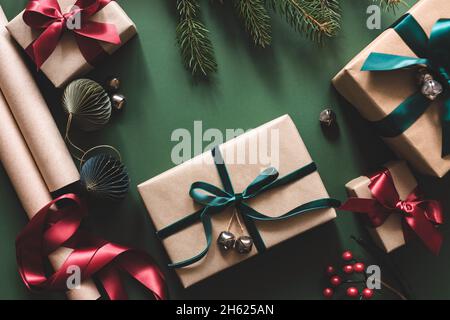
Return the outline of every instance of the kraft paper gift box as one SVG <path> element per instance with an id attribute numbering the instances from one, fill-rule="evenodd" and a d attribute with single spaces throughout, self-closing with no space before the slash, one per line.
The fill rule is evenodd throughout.
<path id="1" fill-rule="evenodd" d="M 249 150 L 259 143 L 260 147 L 267 144 L 274 162 L 275 153 L 279 153 L 278 170 L 281 177 L 309 164 L 312 160 L 291 118 L 285 115 L 227 142 L 220 147 L 235 192 L 241 192 L 265 169 L 271 165 L 257 156 L 258 161 L 249 161 L 253 154 Z M 206 152 L 176 167 L 139 185 L 138 189 L 153 222 L 158 231 L 201 209 L 201 205 L 196 204 L 189 195 L 190 186 L 200 180 L 221 188 L 223 187 L 213 160 L 212 152 Z M 310 201 L 329 197 L 318 172 L 314 171 L 303 178 L 260 195 L 246 202 L 254 209 L 269 216 L 278 216 Z M 188 287 L 202 280 L 257 254 L 255 247 L 248 255 L 242 255 L 233 250 L 225 253 L 218 248 L 216 240 L 221 232 L 226 230 L 234 210 L 232 206 L 212 216 L 212 243 L 206 256 L 198 262 L 185 268 L 175 269 L 184 287 Z M 336 218 L 336 212 L 331 207 L 314 211 L 282 221 L 256 221 L 255 225 L 267 249 L 277 244 Z M 164 246 L 170 259 L 173 263 L 188 259 L 202 251 L 206 244 L 205 233 L 201 223 L 198 221 L 192 225 L 162 240 Z M 246 161 L 236 162 L 238 151 L 245 150 Z M 231 230 L 237 237 L 241 235 L 239 225 L 235 222 Z M 249 234 L 244 222 L 244 235 Z"/>
<path id="2" fill-rule="evenodd" d="M 61 87 L 74 78 L 79 77 L 91 71 L 94 67 L 85 59 L 80 50 L 72 32 L 65 30 L 62 35 L 55 50 L 40 68 L 42 71 L 56 87 Z M 115 25 L 121 41 L 121 45 L 115 45 L 110 43 L 97 41 L 107 54 L 112 54 L 133 37 L 137 33 L 136 26 L 116 1 L 112 1 L 88 19 L 96 22 L 107 23 Z M 24 22 L 23 17 L 24 10 L 6 26 L 9 32 L 22 48 L 26 49 L 41 34 L 42 30 L 34 30 Z M 65 13 L 69 12 L 76 2 L 76 0 L 58 0 L 62 12 Z"/>
<path id="3" fill-rule="evenodd" d="M 391 214 L 383 224 L 376 228 L 368 227 L 369 232 L 377 245 L 388 253 L 406 244 L 402 223 L 401 214 Z M 398 161 L 388 163 L 385 167 L 390 171 L 396 188 L 401 199 L 405 199 L 417 186 L 417 182 L 405 162 Z M 346 188 L 349 196 L 359 198 L 372 199 L 372 194 L 369 188 L 370 178 L 366 176 L 362 176 L 353 180 L 346 184 Z"/>
<path id="4" fill-rule="evenodd" d="M 395 161 L 385 165 L 383 169 L 369 176 L 362 176 L 353 180 L 345 185 L 350 198 L 340 209 L 356 211 L 358 207 L 365 212 L 358 213 L 365 215 L 369 232 L 377 245 L 387 253 L 404 246 L 411 237 L 420 238 L 430 251 L 437 255 L 440 250 L 443 239 L 436 226 L 443 223 L 443 210 L 439 202 L 435 200 L 424 199 L 417 187 L 417 182 L 405 161 Z M 384 218 L 374 213 L 378 212 L 377 205 L 381 204 L 380 200 L 386 203 L 380 208 Z M 363 199 L 376 199 L 376 204 Z M 356 198 L 362 199 L 363 203 L 359 202 Z M 378 221 L 375 228 L 372 223 Z M 375 190 L 379 196 L 374 196 Z M 371 214 L 373 220 L 368 219 Z M 381 218 L 386 220 L 376 220 Z"/>
<path id="5" fill-rule="evenodd" d="M 360 71 L 369 54 L 373 52 L 412 57 L 417 57 L 409 46 L 405 43 L 396 31 L 391 28 L 385 31 L 345 66 L 333 79 L 333 83 L 339 93 L 355 106 L 363 117 L 370 121 L 377 121 L 383 119 L 389 114 L 407 98 L 420 90 L 417 79 L 419 74 L 417 68 L 413 68 L 394 71 Z M 400 158 L 407 160 L 411 165 L 423 173 L 441 177 L 450 170 L 450 157 L 441 158 L 442 146 L 442 127 L 440 123 L 440 115 L 442 99 L 438 99 L 430 105 L 419 119 L 400 135 L 383 139 Z M 450 0 L 421 0 L 408 11 L 417 21 L 429 37 L 434 24 L 441 18 L 450 18 Z"/>

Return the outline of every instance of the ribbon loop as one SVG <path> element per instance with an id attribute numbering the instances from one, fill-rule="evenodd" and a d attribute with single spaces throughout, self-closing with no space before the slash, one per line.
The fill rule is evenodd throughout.
<path id="1" fill-rule="evenodd" d="M 189 193 L 191 197 L 196 202 L 202 205 L 214 207 L 220 207 L 228 205 L 233 199 L 233 195 L 226 192 L 215 186 L 205 182 L 196 182 L 191 185 Z"/>
<path id="2" fill-rule="evenodd" d="M 243 194 L 246 199 L 252 198 L 259 194 L 259 193 L 271 184 L 278 179 L 279 173 L 275 168 L 271 167 L 269 167 L 259 174 L 257 178 L 244 190 Z"/>

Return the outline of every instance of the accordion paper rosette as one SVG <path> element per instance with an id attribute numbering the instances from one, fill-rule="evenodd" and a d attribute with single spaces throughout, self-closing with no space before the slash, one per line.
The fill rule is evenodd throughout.
<path id="1" fill-rule="evenodd" d="M 384 32 L 344 67 L 333 80 L 334 86 L 348 101 L 356 107 L 363 117 L 372 122 L 376 129 L 392 149 L 403 159 L 422 172 L 441 177 L 450 170 L 450 159 L 447 154 L 450 140 L 450 131 L 448 133 L 450 108 L 448 76 L 450 49 L 449 51 L 450 27 L 446 18 L 450 18 L 450 0 L 421 0 L 406 15 L 402 17 L 390 28 Z M 425 65 L 444 87 L 444 92 L 436 101 L 430 101 L 421 94 L 421 87 L 418 81 L 418 69 Z M 447 123 L 445 129 L 443 122 Z M 394 55 L 394 57 L 382 54 Z"/>
<path id="2" fill-rule="evenodd" d="M 69 81 L 88 72 L 106 56 L 114 52 L 127 42 L 137 33 L 135 24 L 114 0 L 35 0 L 29 2 L 27 9 L 33 9 L 33 13 L 27 18 L 33 22 L 33 29 L 24 19 L 25 9 L 6 26 L 8 30 L 21 47 L 25 49 L 41 70 L 56 87 L 61 87 Z M 79 24 L 74 16 L 69 29 L 67 19 L 61 20 L 59 16 L 63 16 L 70 12 L 75 12 L 77 7 L 83 10 L 80 16 Z M 41 46 L 44 52 L 34 51 L 32 47 L 42 41 Z M 47 36 L 52 33 L 59 34 L 51 39 Z M 50 52 L 45 52 L 55 44 L 57 46 Z M 41 9 L 46 15 L 37 12 Z M 100 38 L 108 41 L 95 40 Z M 40 58 L 42 65 L 38 66 Z M 50 11 L 49 7 L 54 7 Z"/>
<path id="3" fill-rule="evenodd" d="M 176 269 L 183 286 L 187 287 L 255 255 L 277 244 L 331 220 L 337 216 L 333 207 L 339 206 L 338 200 L 330 199 L 318 172 L 294 124 L 289 116 L 283 116 L 227 142 L 217 151 L 224 159 L 223 167 L 216 164 L 221 162 L 209 151 L 188 161 L 138 186 L 139 191 L 171 261 L 175 263 L 194 257 L 204 250 L 207 243 L 202 213 L 207 206 L 199 204 L 191 198 L 190 191 L 202 199 L 201 192 L 193 191 L 191 187 L 207 188 L 208 183 L 217 188 L 209 187 L 209 191 L 221 195 L 221 199 L 215 198 L 215 202 L 230 203 L 217 211 L 206 213 L 211 216 L 210 235 L 211 245 L 202 259 L 185 267 Z M 255 245 L 249 255 L 243 255 L 234 251 L 222 252 L 216 244 L 216 240 L 221 232 L 226 230 L 231 217 L 237 208 L 239 200 L 247 206 L 239 210 L 244 229 L 244 234 L 250 234 L 255 239 Z M 266 184 L 274 170 L 266 170 L 271 165 L 255 154 L 255 147 L 268 149 L 272 160 L 277 156 L 278 160 L 279 181 L 296 173 L 297 177 L 286 183 L 264 191 L 262 185 Z M 291 214 L 298 207 L 304 208 L 316 206 L 314 210 L 306 210 L 301 214 Z M 241 235 L 236 222 L 230 230 L 237 236 Z M 290 212 L 292 217 L 276 221 L 276 218 Z M 223 175 L 228 175 L 234 194 L 230 189 Z M 239 152 L 246 155 L 244 159 L 237 161 Z M 260 220 L 253 220 L 250 216 L 264 217 Z M 181 226 L 186 219 L 191 221 Z M 248 194 L 257 194 L 254 198 Z M 196 211 L 200 214 L 192 216 Z M 170 232 L 171 226 L 176 228 Z"/>
<path id="4" fill-rule="evenodd" d="M 430 251 L 437 255 L 440 250 L 443 239 L 436 227 L 443 223 L 443 212 L 441 204 L 435 200 L 425 199 L 420 191 L 416 180 L 406 163 L 402 161 L 395 161 L 387 164 L 380 170 L 370 175 L 358 177 L 345 185 L 350 198 L 340 209 L 352 211 L 364 216 L 364 220 L 367 220 L 368 229 L 377 245 L 387 253 L 404 246 L 409 238 L 420 239 Z"/>

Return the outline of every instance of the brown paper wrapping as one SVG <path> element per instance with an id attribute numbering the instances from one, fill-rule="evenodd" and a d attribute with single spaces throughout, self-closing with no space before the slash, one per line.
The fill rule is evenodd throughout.
<path id="1" fill-rule="evenodd" d="M 406 70 L 383 72 L 375 72 L 359 71 L 370 52 L 376 52 L 408 56 L 416 56 L 393 29 L 388 29 L 377 38 L 361 52 L 333 78 L 333 83 L 337 90 L 352 104 L 356 107 L 363 117 L 371 121 L 380 120 L 390 113 L 403 101 L 418 90 L 416 70 Z M 440 102 L 435 102 L 411 127 L 402 134 L 394 138 L 388 138 L 384 139 L 399 157 L 406 160 L 414 167 L 424 173 L 441 177 L 450 170 L 450 157 L 441 158 L 442 142 L 442 130 L 439 118 Z M 450 0 L 421 0 L 408 12 L 412 14 L 429 36 L 433 25 L 441 18 L 450 18 Z"/>
<path id="2" fill-rule="evenodd" d="M 368 229 L 377 245 L 388 253 L 406 244 L 405 241 L 402 223 L 401 215 L 397 214 L 392 214 L 387 219 L 384 224 L 376 228 L 368 227 Z M 405 200 L 414 190 L 417 186 L 417 182 L 406 163 L 402 161 L 390 162 L 385 166 L 391 173 L 395 186 L 399 194 L 401 200 Z M 371 199 L 373 198 L 369 188 L 370 180 L 367 176 L 361 176 L 346 184 L 346 188 L 349 196 L 361 198 Z"/>
<path id="3" fill-rule="evenodd" d="M 20 131 L 12 115 L 5 99 L 0 90 L 0 117 L 1 121 L 0 130 L 0 159 L 23 206 L 27 214 L 30 219 L 43 207 L 49 203 L 52 199 L 45 183 L 24 140 Z M 68 298 L 72 300 L 95 300 L 101 297 L 93 281 L 89 280 L 82 283 L 79 289 L 72 290 L 67 292 Z M 5 47 L 11 46 L 5 28 L 0 26 L 0 50 L 1 54 L 0 65 L 2 65 L 5 59 L 16 64 L 19 61 L 13 61 L 14 57 L 5 57 L 5 53 L 11 53 L 11 50 L 5 52 Z M 54 268 L 57 269 L 62 265 L 72 250 L 67 248 L 61 248 L 49 255 L 49 260 Z M 0 6 L 0 25 L 3 26 L 7 21 L 5 16 Z M 33 85 L 24 84 L 27 89 L 30 87 L 34 90 Z M 24 73 L 21 69 L 19 63 L 18 73 Z M 38 105 L 40 95 L 37 95 L 36 101 Z M 4 73 L 0 72 L 0 80 Z M 36 106 L 31 103 L 31 107 Z M 74 163 L 70 158 L 70 163 Z M 32 95 L 35 92 L 30 91 Z"/>
<path id="4" fill-rule="evenodd" d="M 258 175 L 264 169 L 271 166 L 260 161 L 250 162 L 250 149 L 268 137 L 269 151 L 276 140 L 274 136 L 279 135 L 279 148 L 274 149 L 279 153 L 279 171 L 282 176 L 313 162 L 291 118 L 286 115 L 242 135 L 222 145 L 221 148 L 235 192 L 242 192 Z M 210 152 L 206 152 L 138 186 L 139 191 L 157 231 L 200 209 L 189 196 L 189 188 L 194 181 L 203 181 L 222 187 L 219 177 Z M 300 180 L 268 192 L 248 202 L 254 209 L 271 216 L 277 216 L 307 202 L 321 198 L 328 198 L 328 194 L 318 173 L 316 172 Z M 256 222 L 257 227 L 268 249 L 275 245 L 335 218 L 336 214 L 334 209 L 325 209 L 308 213 L 285 221 L 271 222 Z M 240 255 L 233 251 L 223 255 L 214 242 L 206 257 L 195 265 L 176 270 L 183 285 L 188 287 L 218 272 L 234 265 L 257 254 L 255 249 L 248 255 Z M 171 261 L 176 262 L 189 258 L 202 251 L 206 243 L 204 232 L 201 223 L 196 224 L 162 241 Z M 234 208 L 229 209 L 212 217 L 213 231 L 213 241 L 217 238 L 220 232 L 226 230 Z M 243 164 L 230 164 L 230 161 L 241 147 L 248 156 Z M 240 228 L 234 223 L 232 230 L 233 234 L 240 235 Z"/>
<path id="5" fill-rule="evenodd" d="M 51 201 L 51 197 L 20 132 L 1 92 L 0 93 L 0 117 L 1 121 L 0 130 L 0 159 L 8 175 L 27 214 L 30 219 L 43 207 Z M 68 298 L 72 300 L 95 300 L 101 297 L 94 283 L 90 280 L 82 282 L 79 289 L 75 289 L 67 292 Z M 49 255 L 49 260 L 54 268 L 57 269 L 62 265 L 72 250 L 67 248 L 61 248 Z"/>
<path id="6" fill-rule="evenodd" d="M 0 87 L 23 135 L 48 188 L 52 192 L 79 180 L 79 173 L 70 155 L 45 101 L 40 92 L 32 76 L 22 58 L 18 48 L 4 26 L 7 22 L 5 17 L 0 26 Z"/>
<path id="7" fill-rule="evenodd" d="M 56 87 L 61 87 L 69 81 L 85 74 L 94 68 L 85 59 L 81 53 L 75 40 L 70 32 L 65 32 L 56 49 L 40 69 Z M 121 39 L 123 45 L 131 39 L 137 33 L 135 25 L 119 5 L 114 0 L 92 17 L 93 21 L 108 23 L 113 23 L 116 27 Z M 23 20 L 23 11 L 6 26 L 9 31 L 22 48 L 26 48 L 38 37 L 39 33 L 29 27 Z M 63 13 L 68 12 L 76 2 L 76 0 L 58 0 Z M 100 42 L 105 51 L 109 54 L 113 53 L 121 47 L 106 43 Z"/>

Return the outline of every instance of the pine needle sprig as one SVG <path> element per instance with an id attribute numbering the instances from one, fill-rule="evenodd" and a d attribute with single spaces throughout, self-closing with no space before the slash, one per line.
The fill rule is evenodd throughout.
<path id="1" fill-rule="evenodd" d="M 206 77 L 217 71 L 217 64 L 214 53 L 213 46 L 209 37 L 209 31 L 205 26 L 200 19 L 200 8 L 196 0 L 177 0 L 177 9 L 179 16 L 179 23 L 176 30 L 177 40 L 181 50 L 181 54 L 186 68 L 190 70 L 194 76 L 204 76 Z"/>
<path id="2" fill-rule="evenodd" d="M 291 26 L 299 32 L 302 33 L 312 40 L 321 43 L 324 37 L 332 37 L 336 35 L 340 28 L 340 18 L 341 18 L 339 2 L 338 0 L 266 0 L 270 4 L 274 11 L 282 15 Z"/>
<path id="3" fill-rule="evenodd" d="M 253 39 L 255 45 L 265 48 L 271 44 L 272 37 L 271 36 L 271 28 L 270 17 L 264 4 L 262 0 L 234 0 L 234 4 L 236 9 L 239 16 L 243 22 L 246 30 L 250 35 Z"/>
<path id="4" fill-rule="evenodd" d="M 377 2 L 382 8 L 388 11 L 391 10 L 395 12 L 399 7 L 401 5 L 407 6 L 407 4 L 402 0 L 373 0 L 373 2 Z"/>

